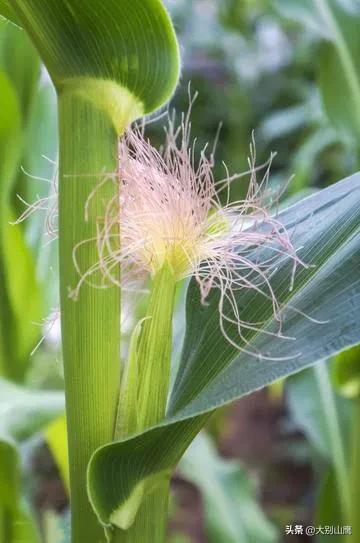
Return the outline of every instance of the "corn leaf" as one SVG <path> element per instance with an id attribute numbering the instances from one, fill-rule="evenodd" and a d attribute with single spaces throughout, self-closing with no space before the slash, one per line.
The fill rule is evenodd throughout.
<path id="1" fill-rule="evenodd" d="M 238 292 L 237 299 L 243 318 L 248 321 L 265 321 L 262 332 L 248 331 L 246 337 L 247 343 L 276 360 L 262 360 L 236 349 L 223 337 L 219 324 L 218 307 L 219 295 L 214 291 L 210 294 L 207 305 L 201 305 L 197 285 L 193 279 L 189 287 L 187 305 L 187 332 L 177 378 L 169 400 L 168 416 L 160 425 L 138 436 L 100 448 L 93 455 L 88 472 L 88 490 L 91 501 L 100 521 L 107 525 L 112 512 L 128 508 L 132 496 L 139 484 L 149 482 L 154 485 L 168 475 L 214 409 L 283 377 L 296 372 L 349 346 L 360 342 L 360 278 L 358 273 L 360 262 L 360 175 L 356 174 L 299 202 L 280 214 L 279 219 L 289 229 L 300 258 L 310 266 L 297 273 L 292 291 L 288 290 L 292 264 L 280 255 L 272 277 L 272 284 L 279 301 L 288 305 L 283 312 L 283 333 L 295 339 L 283 339 L 263 333 L 276 330 L 270 301 L 256 293 Z M 238 340 L 235 327 L 227 330 L 228 335 Z M 253 257 L 265 256 L 255 251 Z"/>
<path id="2" fill-rule="evenodd" d="M 74 93 L 90 101 L 111 117 L 118 131 L 122 130 L 127 123 L 160 107 L 171 95 L 177 83 L 179 71 L 179 56 L 176 38 L 169 18 L 160 0 L 110 0 L 100 3 L 96 0 L 90 0 L 84 4 L 67 0 L 48 0 L 40 2 L 36 0 L 11 0 L 10 4 L 25 28 L 29 32 L 45 63 L 59 94 Z"/>
<path id="3" fill-rule="evenodd" d="M 299 256 L 309 267 L 298 270 L 292 291 L 289 285 L 292 265 L 291 261 L 280 256 L 271 280 L 275 295 L 280 302 L 286 304 L 282 317 L 283 321 L 282 334 L 291 339 L 281 339 L 267 334 L 276 332 L 276 324 L 272 313 L 271 302 L 262 295 L 251 291 L 239 292 L 238 301 L 242 319 L 248 322 L 264 321 L 261 331 L 250 330 L 243 333 L 249 348 L 254 348 L 270 359 L 266 360 L 236 350 L 220 332 L 218 306 L 219 296 L 215 290 L 209 298 L 207 306 L 201 305 L 196 297 L 197 287 L 194 280 L 190 286 L 188 298 L 187 332 L 182 359 L 170 401 L 169 412 L 175 414 L 180 411 L 192 415 L 195 411 L 202 412 L 211 396 L 213 406 L 222 405 L 225 401 L 265 385 L 271 380 L 282 377 L 359 341 L 360 322 L 356 312 L 358 299 L 355 295 L 359 286 L 359 278 L 356 269 L 359 264 L 360 224 L 359 200 L 360 196 L 360 175 L 356 174 L 335 185 L 303 200 L 281 213 L 278 218 L 288 229 Z M 233 341 L 238 341 L 237 326 L 228 326 L 225 331 Z M 268 255 L 267 250 L 254 251 L 254 259 L 263 259 Z"/>

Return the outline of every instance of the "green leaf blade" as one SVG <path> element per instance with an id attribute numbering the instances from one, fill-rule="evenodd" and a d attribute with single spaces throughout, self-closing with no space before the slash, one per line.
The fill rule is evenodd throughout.
<path id="1" fill-rule="evenodd" d="M 84 4 L 72 2 L 68 0 L 49 0 L 41 2 L 41 10 L 37 0 L 12 0 L 12 6 L 36 45 L 50 73 L 59 93 L 75 90 L 93 101 L 102 109 L 115 116 L 120 102 L 124 102 L 126 95 L 131 110 L 128 121 L 157 109 L 169 99 L 177 84 L 179 73 L 179 54 L 177 40 L 169 17 L 160 0 L 126 0 L 120 1 L 110 0 L 100 3 L 96 0 L 90 0 Z M 115 125 L 120 123 L 114 119 Z"/>
<path id="2" fill-rule="evenodd" d="M 293 236 L 304 244 L 305 259 L 318 265 L 303 271 L 304 275 L 296 280 L 293 291 L 289 293 L 289 270 L 285 262 L 271 279 L 278 285 L 277 293 L 299 309 L 325 322 L 318 325 L 297 312 L 286 310 L 285 331 L 302 343 L 302 353 L 295 341 L 268 336 L 253 338 L 258 347 L 269 349 L 288 360 L 258 360 L 253 356 L 236 351 L 222 336 L 216 312 L 216 298 L 207 306 L 197 305 L 195 284 L 190 285 L 188 300 L 188 327 L 178 381 L 173 390 L 168 418 L 156 427 L 124 441 L 112 443 L 97 450 L 92 457 L 88 470 L 88 491 L 91 502 L 101 522 L 108 523 L 111 513 L 127 501 L 141 481 L 168 476 L 192 440 L 204 424 L 214 409 L 286 375 L 295 373 L 319 360 L 360 341 L 360 280 L 358 272 L 360 261 L 360 175 L 357 174 L 302 201 L 282 213 L 280 217 L 288 228 L 294 229 Z M 265 314 L 269 309 L 262 305 L 259 310 Z M 203 364 L 202 356 L 206 357 L 206 365 Z M 300 354 L 291 359 L 293 353 Z"/>
<path id="3" fill-rule="evenodd" d="M 214 292 L 210 294 L 207 305 L 201 306 L 197 286 L 193 280 L 188 295 L 188 322 L 183 354 L 170 403 L 170 413 L 192 414 L 205 412 L 209 407 L 214 408 L 263 386 L 276 379 L 295 372 L 312 363 L 360 341 L 360 324 L 358 319 L 360 282 L 356 272 L 360 263 L 360 215 L 359 211 L 360 189 L 360 174 L 355 175 L 298 203 L 279 215 L 279 219 L 292 235 L 292 241 L 299 250 L 297 254 L 309 266 L 296 274 L 293 291 L 288 290 L 292 263 L 279 258 L 276 271 L 270 280 L 279 303 L 286 305 L 282 315 L 284 335 L 295 339 L 282 339 L 267 335 L 264 331 L 275 333 L 277 325 L 272 313 L 271 302 L 259 294 L 239 292 L 237 298 L 242 318 L 249 322 L 257 322 L 262 318 L 267 322 L 260 332 L 249 331 L 245 337 L 260 354 L 267 355 L 268 359 L 238 351 L 222 335 L 219 324 L 218 306 L 218 293 Z M 234 341 L 238 340 L 236 327 L 226 331 Z"/>

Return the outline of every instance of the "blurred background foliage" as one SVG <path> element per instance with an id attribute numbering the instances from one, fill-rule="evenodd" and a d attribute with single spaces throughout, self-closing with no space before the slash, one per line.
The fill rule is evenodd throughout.
<path id="1" fill-rule="evenodd" d="M 360 7 L 356 0 L 166 0 L 179 37 L 182 54 L 182 74 L 179 87 L 170 107 L 182 112 L 188 110 L 188 85 L 199 94 L 192 112 L 192 124 L 198 150 L 214 140 L 221 124 L 220 136 L 216 151 L 215 178 L 223 178 L 226 174 L 245 171 L 252 131 L 255 137 L 259 165 L 275 150 L 271 181 L 273 187 L 283 187 L 290 179 L 285 198 L 297 198 L 342 178 L 358 169 L 360 124 L 360 41 L 358 35 Z M 21 538 L 28 543 L 61 541 L 68 510 L 65 435 L 61 395 L 44 391 L 62 389 L 62 372 L 58 321 L 51 316 L 57 307 L 57 241 L 51 243 L 44 212 L 32 214 L 25 222 L 11 224 L 34 202 L 43 212 L 49 204 L 42 200 L 54 191 L 57 151 L 55 92 L 26 35 L 18 27 L 0 20 L 0 378 L 0 406 L 8 422 L 0 424 L 0 543 L 10 543 Z M 190 448 L 179 467 L 173 485 L 172 516 L 169 539 L 173 543 L 270 543 L 285 540 L 286 524 L 346 524 L 346 512 L 352 499 L 348 489 L 351 422 L 353 409 L 358 409 L 360 358 L 359 348 L 341 354 L 338 358 L 285 380 L 219 411 L 206 430 Z M 148 132 L 154 143 L 160 145 L 164 135 L 161 121 L 148 124 Z M 231 199 L 240 199 L 246 190 L 246 180 L 232 184 Z M 306 535 L 292 535 L 292 541 L 304 541 Z M 51 408 L 44 412 L 44 402 L 50 402 Z"/>

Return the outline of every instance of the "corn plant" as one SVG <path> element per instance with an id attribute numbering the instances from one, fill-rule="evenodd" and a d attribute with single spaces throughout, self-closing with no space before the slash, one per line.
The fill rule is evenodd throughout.
<path id="1" fill-rule="evenodd" d="M 38 50 L 57 90 L 59 121 L 59 241 L 61 314 L 70 476 L 72 542 L 165 542 L 170 477 L 184 452 L 217 407 L 360 342 L 360 285 L 357 271 L 360 260 L 360 176 L 356 174 L 276 214 L 264 195 L 268 179 L 268 168 L 261 183 L 257 182 L 254 145 L 251 149 L 249 191 L 244 201 L 221 206 L 218 194 L 236 178 L 229 175 L 223 180 L 213 181 L 213 155 L 203 151 L 197 161 L 193 160 L 196 150 L 191 141 L 189 116 L 183 116 L 178 129 L 171 120 L 162 154 L 155 150 L 139 128 L 130 124 L 166 104 L 175 89 L 179 74 L 179 50 L 171 22 L 160 0 L 89 0 L 85 3 L 72 0 L 0 0 L 0 13 L 25 30 Z M 147 283 L 150 292 L 145 316 L 134 325 L 126 363 L 120 364 L 121 293 Z M 187 279 L 189 283 L 186 298 L 186 331 L 179 364 L 172 357 L 172 325 L 177 287 Z"/>

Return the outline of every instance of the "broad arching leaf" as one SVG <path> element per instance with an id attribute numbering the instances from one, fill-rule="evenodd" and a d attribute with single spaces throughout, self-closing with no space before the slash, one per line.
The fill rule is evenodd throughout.
<path id="1" fill-rule="evenodd" d="M 190 283 L 187 302 L 187 329 L 182 358 L 169 404 L 168 418 L 157 427 L 125 441 L 110 444 L 97 450 L 90 461 L 88 475 L 88 491 L 93 506 L 101 522 L 108 525 L 112 519 L 121 518 L 134 506 L 134 496 L 141 483 L 150 489 L 163 477 L 167 477 L 189 444 L 214 409 L 314 363 L 360 341 L 360 175 L 357 174 L 301 201 L 280 214 L 279 219 L 289 230 L 300 257 L 310 266 L 297 274 L 293 289 L 289 291 L 290 262 L 280 256 L 272 280 L 272 285 L 279 301 L 288 304 L 283 316 L 283 333 L 293 338 L 288 340 L 249 330 L 246 338 L 250 346 L 257 347 L 262 353 L 279 360 L 262 360 L 236 349 L 222 336 L 217 308 L 219 296 L 215 291 L 209 295 L 208 305 L 201 305 L 196 281 Z M 237 298 L 244 319 L 250 321 L 266 320 L 264 331 L 274 330 L 275 324 L 270 301 L 251 292 L 238 292 Z M 236 329 L 228 329 L 228 334 L 236 337 Z"/>
<path id="2" fill-rule="evenodd" d="M 171 22 L 160 0 L 115 0 L 76 2 L 69 0 L 10 0 L 10 4 L 37 47 L 59 93 L 73 92 L 94 103 L 102 110 L 109 114 L 118 130 L 131 121 L 158 108 L 168 100 L 176 86 L 179 70 L 178 46 Z"/>
<path id="3" fill-rule="evenodd" d="M 281 213 L 278 218 L 288 229 L 299 256 L 308 266 L 297 272 L 293 289 L 288 288 L 292 262 L 280 256 L 276 271 L 271 279 L 276 298 L 286 305 L 282 316 L 283 322 L 282 333 L 291 339 L 280 339 L 263 332 L 276 332 L 276 324 L 272 313 L 271 302 L 262 296 L 249 290 L 245 293 L 240 291 L 237 298 L 243 320 L 250 322 L 266 321 L 261 330 L 250 330 L 243 332 L 249 348 L 256 348 L 268 360 L 237 351 L 222 334 L 219 327 L 218 302 L 218 293 L 214 290 L 206 305 L 199 304 L 196 282 L 191 283 L 188 298 L 187 331 L 181 364 L 170 401 L 169 411 L 173 414 L 182 411 L 191 414 L 206 411 L 211 397 L 211 408 L 215 407 L 229 400 L 263 386 L 269 382 L 299 369 L 359 341 L 360 321 L 357 311 L 355 293 L 360 287 L 360 278 L 358 272 L 360 261 L 360 175 L 356 174 L 344 181 L 305 199 Z M 238 340 L 238 333 L 235 326 L 225 329 L 234 342 Z M 254 252 L 254 259 L 259 257 L 262 250 Z"/>

